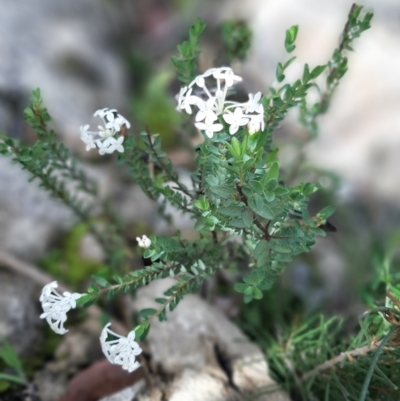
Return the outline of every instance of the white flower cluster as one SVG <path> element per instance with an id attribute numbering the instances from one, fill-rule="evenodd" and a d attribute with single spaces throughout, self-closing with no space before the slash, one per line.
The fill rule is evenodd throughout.
<path id="1" fill-rule="evenodd" d="M 142 238 L 138 237 L 136 239 L 138 243 L 139 247 L 146 249 L 150 247 L 152 243 L 150 239 L 145 235 L 143 235 Z"/>
<path id="2" fill-rule="evenodd" d="M 110 330 L 109 327 L 112 323 L 108 323 L 101 332 L 100 340 L 103 352 L 109 361 L 113 364 L 121 365 L 123 369 L 132 372 L 137 369 L 140 365 L 134 358 L 138 355 L 143 351 L 135 340 L 135 331 L 130 332 L 127 337 L 121 336 Z M 116 336 L 116 339 L 107 341 L 108 335 Z"/>
<path id="3" fill-rule="evenodd" d="M 249 94 L 249 101 L 242 103 L 226 100 L 229 93 L 229 89 L 236 83 L 243 79 L 239 76 L 234 74 L 232 69 L 228 67 L 223 67 L 219 68 L 211 68 L 204 73 L 198 76 L 187 86 L 183 87 L 178 95 L 178 110 L 185 110 L 188 114 L 192 114 L 192 106 L 196 106 L 198 111 L 195 117 L 195 126 L 211 138 L 215 132 L 219 132 L 223 130 L 223 125 L 218 121 L 218 117 L 222 115 L 223 120 L 229 125 L 229 132 L 232 136 L 238 131 L 240 127 L 246 125 L 250 135 L 264 129 L 265 125 L 264 118 L 264 110 L 263 106 L 260 102 L 261 98 L 261 92 L 256 93 L 255 95 Z M 216 86 L 209 88 L 206 81 L 212 80 L 216 81 Z"/>
<path id="4" fill-rule="evenodd" d="M 117 139 L 115 135 L 121 131 L 123 125 L 130 129 L 130 124 L 122 115 L 118 114 L 117 110 L 105 108 L 98 110 L 94 113 L 94 116 L 99 116 L 103 121 L 104 126 L 98 126 L 98 132 L 89 131 L 90 126 L 88 124 L 80 127 L 81 135 L 81 139 L 86 145 L 86 150 L 88 151 L 97 147 L 100 155 L 109 154 L 113 153 L 114 151 L 123 152 L 124 148 L 122 144 L 124 140 L 124 136 L 120 135 Z"/>
<path id="5" fill-rule="evenodd" d="M 101 346 L 104 354 L 111 363 L 121 365 L 123 369 L 133 372 L 141 365 L 134 358 L 142 352 L 142 350 L 135 340 L 135 331 L 131 331 L 126 338 L 115 333 L 109 329 L 110 323 L 108 323 L 102 331 L 100 338 Z M 57 281 L 48 284 L 43 288 L 40 300 L 44 313 L 39 317 L 46 319 L 52 329 L 58 334 L 64 334 L 68 332 L 63 325 L 67 319 L 67 312 L 76 307 L 76 300 L 82 296 L 82 294 L 65 292 L 61 295 L 55 290 L 58 286 Z M 109 334 L 117 338 L 113 340 L 106 341 Z"/>
<path id="6" fill-rule="evenodd" d="M 64 323 L 67 319 L 67 312 L 76 307 L 76 301 L 82 294 L 65 292 L 61 295 L 55 290 L 58 286 L 57 281 L 47 284 L 43 289 L 40 298 L 39 297 L 44 312 L 39 318 L 46 319 L 53 331 L 59 334 L 64 334 L 69 331 L 64 328 Z"/>

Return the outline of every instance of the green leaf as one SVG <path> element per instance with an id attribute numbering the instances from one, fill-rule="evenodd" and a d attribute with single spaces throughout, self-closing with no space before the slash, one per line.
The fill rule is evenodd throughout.
<path id="1" fill-rule="evenodd" d="M 239 228 L 242 229 L 247 227 L 244 222 L 243 219 L 244 218 L 238 218 L 230 221 L 230 226 L 235 228 Z"/>
<path id="2" fill-rule="evenodd" d="M 213 175 L 212 176 L 211 174 L 206 177 L 206 181 L 211 187 L 213 186 L 217 186 L 219 185 L 219 181 L 217 177 Z"/>
<path id="3" fill-rule="evenodd" d="M 266 191 L 264 192 L 265 196 L 265 197 L 268 202 L 272 202 L 275 198 L 275 193 L 273 192 Z"/>
<path id="4" fill-rule="evenodd" d="M 260 266 L 265 265 L 269 259 L 269 250 L 270 250 L 268 242 L 264 240 L 261 240 L 256 246 L 254 250 L 254 256 L 257 260 L 257 265 Z"/>
<path id="5" fill-rule="evenodd" d="M 321 217 L 325 220 L 329 218 L 330 216 L 334 214 L 335 210 L 336 209 L 332 206 L 328 206 L 324 208 L 319 212 L 318 211 L 317 216 Z"/>
<path id="6" fill-rule="evenodd" d="M 283 243 L 282 240 L 272 240 L 271 239 L 270 244 L 271 249 L 275 251 L 275 252 L 288 254 L 292 253 L 292 252 L 291 248 Z"/>
<path id="7" fill-rule="evenodd" d="M 276 162 L 274 162 L 267 170 L 265 175 L 264 175 L 262 179 L 263 185 L 264 185 L 272 179 L 274 179 L 278 180 L 279 174 L 279 164 Z"/>
<path id="8" fill-rule="evenodd" d="M 294 57 L 292 57 L 283 65 L 283 69 L 285 69 L 289 67 L 296 59 L 295 55 Z"/>
<path id="9" fill-rule="evenodd" d="M 141 322 L 141 324 L 135 328 L 135 338 L 140 340 L 143 341 L 145 340 L 149 332 L 150 328 L 150 324 L 148 320 L 144 320 L 146 321 Z"/>
<path id="10" fill-rule="evenodd" d="M 157 313 L 157 310 L 156 310 L 152 308 L 147 308 L 143 309 L 139 312 L 140 316 L 147 320 L 153 315 Z"/>
<path id="11" fill-rule="evenodd" d="M 231 217 L 237 217 L 241 216 L 243 208 L 244 207 L 238 206 L 231 206 L 229 207 L 219 207 L 217 210 L 217 212 L 223 215 Z"/>
<path id="12" fill-rule="evenodd" d="M 257 214 L 266 219 L 271 220 L 274 218 L 274 214 L 272 209 L 268 206 L 265 204 L 262 205 L 264 206 L 260 209 L 255 210 L 253 209 L 255 212 Z"/>
<path id="13" fill-rule="evenodd" d="M 289 191 L 288 190 L 287 188 L 281 187 L 278 186 L 274 191 L 274 192 L 276 196 L 280 196 L 287 195 Z"/>
<path id="14" fill-rule="evenodd" d="M 282 63 L 279 62 L 277 65 L 276 72 L 276 77 L 278 81 L 278 82 L 282 82 L 285 78 L 285 75 L 283 73 L 284 69 Z"/>
<path id="15" fill-rule="evenodd" d="M 274 191 L 277 187 L 278 186 L 278 182 L 277 179 L 273 178 L 266 183 L 264 187 L 264 191 L 271 192 L 269 191 Z"/>
<path id="16" fill-rule="evenodd" d="M 102 287 L 108 287 L 110 284 L 107 280 L 100 276 L 94 275 L 92 275 L 92 279 L 93 279 Z"/>
<path id="17" fill-rule="evenodd" d="M 259 193 L 263 193 L 264 188 L 263 188 L 262 184 L 259 181 L 253 180 L 251 182 L 250 180 L 250 185 L 255 192 Z"/>
<path id="18" fill-rule="evenodd" d="M 263 208 L 264 204 L 264 202 L 262 196 L 258 194 L 254 194 L 254 202 L 257 209 L 258 210 Z"/>
<path id="19" fill-rule="evenodd" d="M 310 76 L 311 77 L 309 68 L 308 64 L 305 64 L 303 72 L 302 80 L 303 84 L 305 84 L 310 80 Z"/>
<path id="20" fill-rule="evenodd" d="M 163 304 L 167 303 L 167 299 L 165 298 L 157 298 L 156 297 L 155 302 L 162 304 Z"/>
<path id="21" fill-rule="evenodd" d="M 203 196 L 200 196 L 194 203 L 195 206 L 199 209 L 205 211 L 210 209 L 210 204 L 207 198 Z"/>
<path id="22" fill-rule="evenodd" d="M 252 211 L 249 208 L 245 208 L 242 213 L 242 218 L 245 226 L 249 228 L 250 227 L 252 226 L 253 222 L 253 215 Z"/>
<path id="23" fill-rule="evenodd" d="M 255 285 L 252 289 L 252 295 L 254 299 L 258 299 L 258 300 L 263 298 L 263 294 L 261 290 L 257 287 Z"/>
<path id="24" fill-rule="evenodd" d="M 76 301 L 77 306 L 83 306 L 87 307 L 94 303 L 96 300 L 98 295 L 96 293 L 94 294 L 82 294 Z"/>
<path id="25" fill-rule="evenodd" d="M 0 373 L 0 380 L 2 380 L 19 384 L 25 384 L 26 382 L 22 377 L 15 375 Z"/>
<path id="26" fill-rule="evenodd" d="M 197 36 L 199 36 L 204 30 L 206 26 L 206 24 L 201 21 L 200 17 L 197 17 L 191 29 L 193 30 L 193 34 L 194 34 Z"/>
<path id="27" fill-rule="evenodd" d="M 312 80 L 316 78 L 326 69 L 327 65 L 321 65 L 317 66 L 312 70 L 310 74 Z"/>
<path id="28" fill-rule="evenodd" d="M 236 283 L 234 286 L 235 291 L 239 292 L 240 293 L 244 293 L 247 289 L 249 287 L 248 284 L 244 283 Z"/>
<path id="29" fill-rule="evenodd" d="M 224 186 L 212 186 L 211 188 L 210 186 L 210 191 L 222 198 L 224 199 L 228 199 L 233 193 L 233 188 L 228 187 Z"/>
<path id="30" fill-rule="evenodd" d="M 242 155 L 242 150 L 240 142 L 234 137 L 233 136 L 231 143 L 231 147 L 227 142 L 227 146 L 231 152 L 233 157 L 238 160 L 241 159 Z"/>
<path id="31" fill-rule="evenodd" d="M 285 42 L 285 48 L 288 53 L 292 52 L 295 48 L 296 47 L 294 44 L 295 41 L 297 37 L 298 31 L 298 25 L 295 25 L 286 31 Z"/>

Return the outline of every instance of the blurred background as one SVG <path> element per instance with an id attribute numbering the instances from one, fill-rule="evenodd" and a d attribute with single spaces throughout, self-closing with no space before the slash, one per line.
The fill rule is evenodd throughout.
<path id="1" fill-rule="evenodd" d="M 198 15 L 208 24 L 202 39 L 201 70 L 220 65 L 221 25 L 227 18 L 245 22 L 253 32 L 253 43 L 246 62 L 233 64 L 249 92 L 260 91 L 267 95 L 269 86 L 274 85 L 276 64 L 287 59 L 283 44 L 286 29 L 295 24 L 300 26 L 295 54 L 298 58 L 288 71 L 287 80 L 292 83 L 300 74 L 304 63 L 314 66 L 328 62 L 337 43 L 352 2 L 348 0 L 174 0 L 73 0 L 0 0 L 0 132 L 31 144 L 36 137 L 23 120 L 23 110 L 28 104 L 32 89 L 39 87 L 60 138 L 79 157 L 86 172 L 98 182 L 104 196 L 110 197 L 134 233 L 164 233 L 169 229 L 156 216 L 157 205 L 152 204 L 116 165 L 114 157 L 99 157 L 95 151 L 87 152 L 80 139 L 79 126 L 89 123 L 95 110 L 106 107 L 115 108 L 131 122 L 136 133 L 148 125 L 151 131 L 160 133 L 165 148 L 178 169 L 193 168 L 192 154 L 188 149 L 181 117 L 175 110 L 175 95 L 180 89 L 169 57 L 177 54 L 176 45 L 186 39 L 188 28 Z M 287 290 L 307 312 L 321 310 L 353 316 L 363 311 L 365 301 L 362 294 L 374 277 L 374 262 L 388 245 L 397 246 L 400 217 L 400 77 L 400 2 L 396 0 L 372 0 L 362 2 L 375 12 L 371 28 L 355 43 L 354 52 L 349 55 L 349 71 L 338 88 L 328 113 L 319 120 L 319 137 L 302 150 L 305 160 L 294 180 L 311 179 L 320 183 L 323 189 L 313 201 L 317 209 L 330 203 L 338 210 L 332 220 L 338 231 L 319 240 L 313 252 L 295 261 L 280 282 L 276 296 L 284 297 Z M 44 401 L 56 400 L 63 394 L 71 378 L 102 355 L 91 340 L 100 333 L 96 324 L 83 326 L 76 340 L 56 339 L 39 319 L 40 306 L 37 301 L 40 288 L 25 275 L 16 273 L 19 263 L 27 263 L 78 290 L 90 274 L 104 267 L 102 253 L 83 225 L 78 223 L 70 212 L 33 183 L 27 183 L 28 175 L 3 156 L 0 160 L 0 335 L 7 337 L 27 364 L 28 373 L 34 380 Z M 297 141 L 305 136 L 294 111 L 273 135 L 286 169 L 298 156 Z M 261 325 L 271 311 L 265 300 L 243 312 L 236 297 L 220 295 L 213 302 L 231 317 Z M 175 212 L 174 225 L 190 235 L 192 223 Z M 66 357 L 72 343 L 80 346 Z"/>

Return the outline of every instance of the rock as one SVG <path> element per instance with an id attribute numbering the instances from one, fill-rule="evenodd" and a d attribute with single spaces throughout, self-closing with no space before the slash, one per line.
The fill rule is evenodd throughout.
<path id="1" fill-rule="evenodd" d="M 0 192 L 0 249 L 11 253 L 27 261 L 36 261 L 69 229 L 78 221 L 72 211 L 59 200 L 51 197 L 45 189 L 39 187 L 39 182 L 35 180 L 29 183 L 30 174 L 11 162 L 8 157 L 0 157 L 0 188 L 7 188 Z M 145 221 L 152 225 L 157 221 L 156 214 L 157 205 L 149 201 L 136 185 L 130 184 L 122 187 L 118 177 L 116 164 L 107 164 L 92 166 L 85 164 L 79 165 L 88 177 L 97 183 L 101 196 L 115 198 L 116 207 L 126 222 Z M 95 258 L 101 258 L 101 250 L 90 238 L 82 246 L 83 254 L 88 253 Z M 89 197 L 75 189 L 74 185 L 69 185 L 71 191 L 81 199 L 89 201 Z M 92 209 L 94 214 L 99 213 L 98 205 Z"/>
<path id="2" fill-rule="evenodd" d="M 130 387 L 126 388 L 120 392 L 114 394 L 108 397 L 103 398 L 99 401 L 124 401 L 133 400 L 143 391 L 144 385 L 145 385 L 143 380 Z"/>
<path id="3" fill-rule="evenodd" d="M 241 401 L 260 390 L 274 389 L 274 392 L 260 395 L 258 399 L 264 401 L 288 401 L 289 397 L 270 378 L 265 357 L 260 349 L 249 341 L 243 333 L 221 313 L 195 295 L 187 295 L 173 312 L 169 313 L 167 322 L 152 321 L 146 345 L 146 353 L 149 353 L 149 368 L 152 378 L 152 384 L 144 389 L 135 399 L 142 401 L 153 401 L 165 399 L 172 401 Z M 149 285 L 138 290 L 136 299 L 132 304 L 134 312 L 150 307 L 158 308 L 159 304 L 153 300 L 173 285 L 174 281 L 169 278 L 153 282 Z M 107 400 L 131 401 L 132 392 L 127 391 Z M 121 396 L 126 393 L 126 398 Z"/>
<path id="4" fill-rule="evenodd" d="M 61 341 L 55 350 L 53 360 L 45 364 L 42 369 L 36 372 L 34 378 L 34 383 L 38 389 L 38 392 L 43 401 L 58 401 L 67 391 L 70 377 L 75 375 L 83 367 L 89 366 L 98 359 L 103 357 L 101 350 L 99 339 L 99 333 L 101 332 L 100 315 L 100 311 L 92 309 L 90 314 L 89 312 L 83 322 L 72 327 L 68 326 L 69 332 L 65 335 L 61 337 Z"/>
<path id="5" fill-rule="evenodd" d="M 84 146 L 79 139 L 79 126 L 88 123 L 95 110 L 106 107 L 117 108 L 123 113 L 123 106 L 127 104 L 127 76 L 123 62 L 118 55 L 120 42 L 118 38 L 118 32 L 125 18 L 121 8 L 106 2 L 100 4 L 95 0 L 77 0 L 72 3 L 68 0 L 62 0 L 55 2 L 51 0 L 38 0 L 33 9 L 29 0 L 19 0 L 15 1 L 1 0 L 0 5 L 4 11 L 0 17 L 0 34 L 2 38 L 0 45 L 0 53 L 2 61 L 0 68 L 0 113 L 3 117 L 0 124 L 0 130 L 16 137 L 24 136 L 23 110 L 33 88 L 41 88 L 45 103 L 67 145 L 85 153 Z"/>
<path id="6" fill-rule="evenodd" d="M 29 182 L 30 174 L 22 170 L 18 165 L 12 164 L 9 158 L 0 157 L 0 188 L 5 188 L 0 193 L 0 249 L 10 252 L 26 260 L 35 260 L 46 251 L 50 242 L 56 240 L 57 236 L 74 223 L 73 213 L 55 199 L 51 199 L 45 191 L 40 188 L 37 181 Z"/>
<path id="7" fill-rule="evenodd" d="M 38 393 L 42 401 L 56 401 L 65 393 L 67 385 L 67 375 L 62 371 L 58 368 L 57 364 L 48 363 L 45 368 L 35 373 L 34 383 L 38 390 Z"/>
<path id="8" fill-rule="evenodd" d="M 35 352 L 35 347 L 41 339 L 41 329 L 43 326 L 43 322 L 39 317 L 42 312 L 38 300 L 38 287 L 30 280 L 12 273 L 4 269 L 0 265 L 0 336 L 6 337 L 9 341 L 18 355 L 24 357 L 31 355 Z"/>

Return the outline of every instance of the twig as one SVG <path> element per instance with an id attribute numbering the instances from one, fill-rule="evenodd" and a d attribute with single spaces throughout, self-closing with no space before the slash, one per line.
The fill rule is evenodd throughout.
<path id="1" fill-rule="evenodd" d="M 253 222 L 262 232 L 266 241 L 270 241 L 271 237 L 268 231 L 270 220 L 267 224 L 265 228 L 260 221 L 258 219 L 254 213 L 253 215 Z M 236 187 L 240 197 L 240 200 L 247 206 L 248 206 L 248 202 L 246 197 L 242 190 L 242 186 L 238 183 L 236 183 Z"/>
<path id="2" fill-rule="evenodd" d="M 346 359 L 365 355 L 369 352 L 375 350 L 381 346 L 383 340 L 382 340 L 375 343 L 355 349 L 351 351 L 341 353 L 337 356 L 325 362 L 306 373 L 301 377 L 301 381 L 303 382 L 323 371 L 331 368 L 340 363 Z"/>

